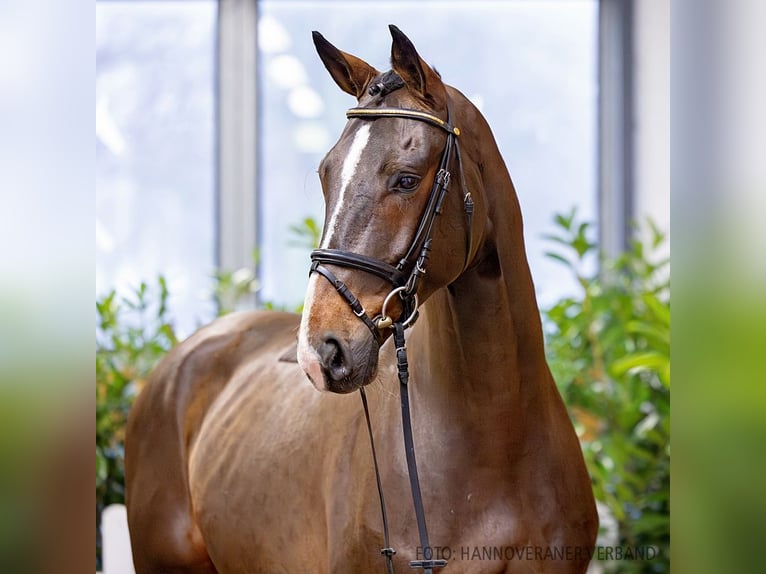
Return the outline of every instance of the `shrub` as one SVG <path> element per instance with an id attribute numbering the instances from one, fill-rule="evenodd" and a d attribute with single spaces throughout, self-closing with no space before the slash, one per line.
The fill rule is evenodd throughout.
<path id="1" fill-rule="evenodd" d="M 124 441 L 128 411 L 136 395 L 157 363 L 177 341 L 167 306 L 169 294 L 164 278 L 160 277 L 155 289 L 142 282 L 130 297 L 119 298 L 114 290 L 97 300 L 96 359 L 96 462 L 97 568 L 100 569 L 100 520 L 102 509 L 111 504 L 124 502 Z"/>
<path id="2" fill-rule="evenodd" d="M 670 342 L 669 261 L 665 259 L 654 262 L 651 253 L 663 244 L 664 236 L 650 224 L 652 238 L 649 246 L 637 239 L 632 241 L 630 250 L 614 260 L 601 259 L 600 272 L 584 273 L 586 259 L 595 255 L 596 243 L 590 239 L 591 225 L 576 220 L 576 213 L 555 216 L 557 233 L 547 236 L 557 247 L 547 255 L 569 268 L 581 289 L 577 295 L 564 298 L 543 313 L 549 363 L 579 435 L 597 499 L 605 503 L 618 522 L 620 546 L 654 546 L 658 556 L 652 561 L 623 561 L 605 566 L 610 570 L 632 573 L 669 572 L 670 390 Z"/>

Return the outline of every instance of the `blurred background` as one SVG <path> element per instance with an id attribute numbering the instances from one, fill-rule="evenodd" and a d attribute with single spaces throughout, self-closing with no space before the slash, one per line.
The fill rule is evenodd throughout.
<path id="1" fill-rule="evenodd" d="M 654 548 L 652 560 L 596 560 L 594 572 L 669 572 L 670 347 L 669 250 L 670 126 L 670 7 L 664 0 L 565 0 L 391 1 L 197 0 L 159 1 L 101 0 L 96 2 L 96 69 L 97 523 L 102 509 L 124 499 L 122 447 L 126 414 L 154 364 L 179 340 L 220 314 L 255 306 L 298 310 L 307 281 L 308 255 L 323 220 L 322 196 L 316 168 L 345 125 L 344 111 L 356 102 L 333 83 L 314 51 L 310 31 L 319 30 L 330 42 L 386 71 L 391 43 L 387 25 L 394 23 L 409 36 L 422 56 L 479 107 L 491 125 L 520 197 L 528 255 L 547 334 L 549 360 L 581 440 L 602 514 L 602 546 Z M 98 568 L 103 568 L 101 535 L 97 541 Z"/>
<path id="2" fill-rule="evenodd" d="M 669 228 L 669 8 L 664 1 L 623 2 L 590 0 L 437 2 L 227 1 L 97 1 L 97 48 L 96 124 L 97 140 L 97 294 L 116 288 L 121 294 L 160 273 L 166 276 L 183 333 L 215 316 L 209 295 L 213 270 L 251 269 L 259 278 L 258 299 L 292 307 L 301 303 L 307 278 L 307 247 L 291 240 L 289 229 L 309 218 L 322 222 L 323 204 L 315 167 L 338 137 L 353 99 L 335 86 L 314 52 L 310 31 L 317 30 L 342 49 L 362 57 L 381 70 L 388 69 L 390 42 L 386 24 L 396 23 L 409 35 L 422 55 L 481 109 L 492 127 L 517 188 L 523 208 L 528 249 L 541 303 L 549 304 L 575 287 L 566 271 L 544 257 L 543 233 L 549 232 L 553 214 L 577 208 L 578 216 L 597 227 L 600 247 L 613 255 L 626 247 L 632 223 L 650 216 L 664 232 Z"/>

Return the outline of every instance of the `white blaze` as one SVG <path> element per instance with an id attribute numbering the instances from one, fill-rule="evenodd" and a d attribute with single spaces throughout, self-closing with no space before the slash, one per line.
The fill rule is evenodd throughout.
<path id="1" fill-rule="evenodd" d="M 324 378 L 321 371 L 320 360 L 318 353 L 309 342 L 309 318 L 314 304 L 316 285 L 319 276 L 313 273 L 309 279 L 305 298 L 303 311 L 299 331 L 297 353 L 298 362 L 301 367 L 312 380 L 315 385 L 320 389 L 324 389 Z"/>
<path id="2" fill-rule="evenodd" d="M 369 140 L 370 130 L 370 125 L 365 123 L 358 130 L 355 135 L 347 156 L 344 161 L 341 172 L 341 189 L 333 212 L 330 217 L 328 225 L 328 231 L 320 247 L 325 248 L 329 245 L 330 241 L 337 231 L 339 214 L 346 202 L 346 195 L 348 187 L 354 176 L 364 150 Z"/>
<path id="3" fill-rule="evenodd" d="M 320 358 L 316 350 L 309 341 L 309 322 L 315 306 L 315 296 L 317 281 L 321 279 L 317 274 L 312 274 L 309 280 L 305 297 L 298 339 L 298 361 L 300 366 L 309 376 L 319 389 L 326 389 L 320 363 Z M 338 220 L 340 212 L 345 204 L 348 187 L 353 179 L 364 150 L 369 140 L 370 130 L 370 124 L 363 124 L 355 134 L 341 170 L 341 185 L 339 195 L 334 210 L 329 219 L 327 232 L 320 247 L 327 248 L 331 240 L 338 230 Z"/>

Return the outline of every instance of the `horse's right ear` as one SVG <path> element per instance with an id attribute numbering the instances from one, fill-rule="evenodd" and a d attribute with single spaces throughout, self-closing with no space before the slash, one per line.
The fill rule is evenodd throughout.
<path id="1" fill-rule="evenodd" d="M 319 32 L 313 30 L 312 35 L 315 46 L 322 61 L 332 77 L 341 89 L 359 99 L 364 93 L 365 88 L 370 80 L 377 76 L 380 72 L 362 60 L 340 50 L 327 41 Z"/>

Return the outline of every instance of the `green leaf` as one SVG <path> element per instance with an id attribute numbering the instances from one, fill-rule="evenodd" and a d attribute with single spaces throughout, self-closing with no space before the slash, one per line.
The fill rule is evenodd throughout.
<path id="1" fill-rule="evenodd" d="M 659 228 L 656 224 L 651 218 L 647 218 L 647 224 L 649 227 L 652 234 L 652 248 L 656 249 L 662 244 L 666 237 L 666 234 L 662 231 Z"/>
<path id="2" fill-rule="evenodd" d="M 670 322 L 671 320 L 669 304 L 664 303 L 653 293 L 650 292 L 642 294 L 642 300 L 651 310 L 655 318 L 661 322 L 665 326 L 670 327 Z"/>
<path id="3" fill-rule="evenodd" d="M 667 368 L 669 361 L 669 357 L 660 353 L 653 351 L 631 354 L 614 361 L 610 370 L 615 376 L 620 376 L 634 369 L 643 369 L 657 371 Z"/>
<path id="4" fill-rule="evenodd" d="M 567 231 L 571 230 L 572 223 L 576 215 L 576 207 L 574 207 L 568 215 L 560 214 L 555 214 L 554 219 L 555 223 Z"/>
<path id="5" fill-rule="evenodd" d="M 555 242 L 568 247 L 571 247 L 571 243 L 568 239 L 561 237 L 549 234 L 543 234 L 541 237 L 544 239 Z"/>
<path id="6" fill-rule="evenodd" d="M 670 330 L 664 325 L 659 326 L 642 321 L 634 320 L 632 321 L 628 321 L 625 326 L 625 332 L 634 335 L 641 335 L 652 341 L 656 344 L 658 343 L 663 345 L 663 348 L 670 345 Z"/>
<path id="7" fill-rule="evenodd" d="M 171 345 L 175 345 L 178 341 L 172 325 L 166 323 L 160 326 L 160 333 L 167 337 Z"/>
<path id="8" fill-rule="evenodd" d="M 297 240 L 290 241 L 289 244 L 301 247 L 314 248 L 318 247 L 321 236 L 321 230 L 317 223 L 313 218 L 307 217 L 299 224 L 289 226 L 289 232 L 296 237 Z"/>
<path id="9" fill-rule="evenodd" d="M 104 483 L 108 476 L 108 463 L 104 455 L 99 447 L 97 445 L 96 450 L 96 483 L 97 487 Z"/>
<path id="10" fill-rule="evenodd" d="M 570 261 L 563 256 L 557 253 L 549 251 L 547 251 L 543 254 L 548 258 L 553 259 L 571 268 L 574 265 Z"/>

